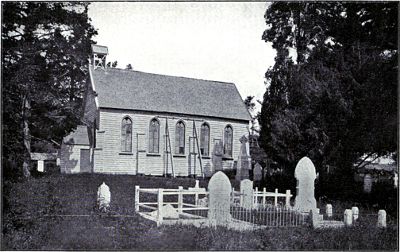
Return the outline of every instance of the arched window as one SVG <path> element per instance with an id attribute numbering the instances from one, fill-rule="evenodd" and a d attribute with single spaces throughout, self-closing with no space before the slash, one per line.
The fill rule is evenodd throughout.
<path id="1" fill-rule="evenodd" d="M 130 118 L 129 117 L 125 117 L 122 121 L 121 128 L 121 151 L 124 152 L 132 152 L 132 122 Z"/>
<path id="2" fill-rule="evenodd" d="M 154 118 L 150 121 L 149 130 L 149 153 L 159 153 L 159 142 L 160 128 L 160 124 L 158 120 Z"/>
<path id="3" fill-rule="evenodd" d="M 185 152 L 185 126 L 183 122 L 184 121 L 178 121 L 176 125 L 175 134 L 175 153 L 178 154 L 184 154 Z"/>
<path id="4" fill-rule="evenodd" d="M 231 126 L 229 125 L 227 125 L 224 130 L 224 154 L 229 157 L 232 157 L 232 153 L 233 135 L 233 130 Z"/>
<path id="5" fill-rule="evenodd" d="M 201 154 L 205 156 L 209 156 L 209 146 L 210 132 L 210 128 L 208 124 L 207 123 L 203 123 L 201 126 L 200 139 L 200 150 Z"/>

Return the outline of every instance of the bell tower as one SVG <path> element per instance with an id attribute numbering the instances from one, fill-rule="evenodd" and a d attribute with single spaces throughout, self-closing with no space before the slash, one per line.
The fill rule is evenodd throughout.
<path id="1" fill-rule="evenodd" d="M 108 54 L 108 47 L 104 46 L 98 45 L 93 44 L 91 47 L 93 56 L 93 65 L 94 69 L 100 68 L 105 69 L 106 67 L 106 57 Z"/>

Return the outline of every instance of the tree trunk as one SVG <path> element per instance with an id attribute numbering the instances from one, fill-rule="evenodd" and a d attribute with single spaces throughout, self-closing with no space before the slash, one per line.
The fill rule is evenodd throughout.
<path id="1" fill-rule="evenodd" d="M 23 158 L 23 164 L 22 169 L 24 177 L 30 177 L 30 172 L 31 150 L 30 145 L 31 147 L 31 138 L 29 128 L 28 119 L 30 115 L 30 103 L 29 99 L 26 94 L 23 98 L 22 115 L 23 138 L 24 149 Z"/>

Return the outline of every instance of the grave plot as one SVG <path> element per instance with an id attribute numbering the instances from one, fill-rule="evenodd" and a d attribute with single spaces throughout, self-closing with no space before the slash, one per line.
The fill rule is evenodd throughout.
<path id="1" fill-rule="evenodd" d="M 232 229 L 241 230 L 257 229 L 266 227 L 299 226 L 306 224 L 307 215 L 301 213 L 293 210 L 290 206 L 282 206 L 277 204 L 277 197 L 285 197 L 288 204 L 291 195 L 289 190 L 284 195 L 277 192 L 259 192 L 255 193 L 253 187 L 253 182 L 247 179 L 241 181 L 241 187 L 240 192 L 236 192 L 232 188 L 229 180 L 224 173 L 218 172 L 211 178 L 207 191 L 203 188 L 199 188 L 197 182 L 194 188 L 183 189 L 182 187 L 175 189 L 144 189 L 136 186 L 135 211 L 145 218 L 155 221 L 159 225 L 163 224 L 167 225 L 176 224 L 191 224 L 197 226 L 225 226 Z M 273 197 L 276 205 L 270 205 L 266 204 L 268 197 Z M 175 198 L 165 199 L 169 196 L 175 196 Z M 148 196 L 142 195 L 152 195 L 152 198 Z M 146 198 L 144 202 L 141 197 Z"/>
<path id="2" fill-rule="evenodd" d="M 176 220 L 181 220 L 181 222 L 187 222 L 206 219 L 207 217 L 208 207 L 206 207 L 207 197 L 208 193 L 205 189 L 198 186 L 198 181 L 196 181 L 195 187 L 186 189 L 180 186 L 178 189 L 164 189 L 160 188 L 150 189 L 141 188 L 138 186 L 135 187 L 135 212 L 147 219 L 157 222 L 158 225 L 172 223 L 176 223 Z"/>
<path id="3" fill-rule="evenodd" d="M 236 230 L 250 230 L 271 227 L 296 227 L 310 224 L 315 228 L 336 228 L 354 225 L 365 219 L 372 220 L 361 214 L 357 206 L 338 214 L 334 212 L 332 205 L 328 204 L 325 208 L 325 212 L 321 214 L 314 197 L 314 181 L 316 177 L 314 164 L 305 156 L 298 163 L 295 170 L 295 176 L 297 180 L 297 190 L 294 207 L 290 204 L 291 194 L 290 190 L 280 194 L 277 188 L 274 192 L 267 192 L 265 188 L 260 192 L 257 188 L 253 189 L 253 181 L 247 179 L 241 180 L 240 191 L 235 191 L 226 175 L 220 171 L 214 174 L 208 183 L 208 191 L 204 188 L 200 188 L 197 180 L 195 187 L 185 189 L 181 186 L 176 189 L 145 189 L 135 186 L 135 211 L 145 218 L 155 221 L 157 225 L 190 224 L 197 226 L 206 226 L 210 227 L 221 226 Z M 385 210 L 380 210 L 375 220 L 378 227 L 387 227 L 387 216 Z"/>

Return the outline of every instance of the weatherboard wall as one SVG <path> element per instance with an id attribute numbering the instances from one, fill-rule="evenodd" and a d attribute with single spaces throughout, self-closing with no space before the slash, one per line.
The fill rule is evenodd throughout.
<path id="1" fill-rule="evenodd" d="M 96 137 L 96 145 L 94 157 L 94 172 L 102 173 L 123 174 L 163 175 L 165 172 L 165 130 L 166 120 L 164 114 L 160 114 L 148 112 L 137 112 L 125 110 L 111 109 L 100 109 L 99 122 L 100 122 Z M 213 143 L 215 139 L 223 139 L 224 128 L 229 124 L 233 129 L 233 158 L 223 160 L 223 169 L 232 169 L 234 159 L 236 160 L 239 154 L 240 146 L 239 138 L 243 135 L 248 135 L 247 127 L 249 122 L 233 120 L 201 117 L 197 116 L 187 117 L 180 119 L 185 123 L 185 155 L 174 155 L 175 149 L 175 126 L 180 118 L 177 116 L 169 115 L 168 124 L 173 157 L 174 172 L 176 176 L 187 176 L 193 174 L 201 175 L 199 160 L 189 156 L 189 137 L 193 136 L 193 119 L 202 121 L 195 121 L 198 136 L 200 140 L 200 127 L 203 121 L 209 124 L 210 128 L 210 155 L 202 159 L 203 167 L 213 172 L 211 156 L 213 149 Z M 148 152 L 148 134 L 150 121 L 157 116 L 160 123 L 160 134 L 159 153 L 156 154 Z M 132 152 L 128 153 L 121 152 L 121 124 L 122 120 L 125 116 L 129 116 L 132 121 Z M 168 168 L 167 173 L 172 174 L 171 162 L 168 158 Z"/>

